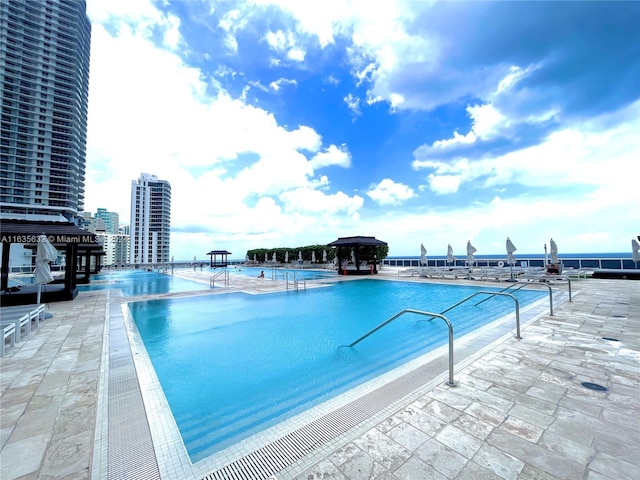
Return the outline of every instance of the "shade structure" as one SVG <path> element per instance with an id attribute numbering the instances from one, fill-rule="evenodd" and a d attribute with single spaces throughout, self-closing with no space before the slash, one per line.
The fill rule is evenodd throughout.
<path id="1" fill-rule="evenodd" d="M 507 237 L 506 242 L 507 259 L 507 263 L 512 266 L 516 264 L 516 260 L 514 254 L 514 253 L 517 249 L 509 237 Z"/>
<path id="2" fill-rule="evenodd" d="M 51 273 L 50 262 L 57 260 L 58 253 L 57 249 L 50 243 L 46 235 L 39 235 L 36 253 L 34 277 L 34 283 L 38 284 L 37 299 L 37 303 L 40 304 L 41 292 L 41 285 L 53 281 L 53 277 Z"/>
<path id="3" fill-rule="evenodd" d="M 557 264 L 559 263 L 558 254 L 558 250 L 556 242 L 551 237 L 550 242 L 550 263 L 553 264 Z"/>
<path id="4" fill-rule="evenodd" d="M 453 250 L 450 244 L 448 244 L 447 251 L 447 262 L 450 264 L 455 264 L 456 259 L 453 253 Z"/>
<path id="5" fill-rule="evenodd" d="M 473 266 L 474 260 L 474 255 L 477 251 L 477 249 L 472 245 L 470 241 L 468 241 L 467 244 L 467 258 L 466 262 L 469 267 Z"/>
<path id="6" fill-rule="evenodd" d="M 420 264 L 423 266 L 427 264 L 426 256 L 427 252 L 427 251 L 423 244 L 421 244 L 421 249 Z"/>
<path id="7" fill-rule="evenodd" d="M 637 239 L 632 239 L 631 243 L 632 247 L 632 257 L 637 269 L 637 265 L 640 261 L 640 244 Z"/>

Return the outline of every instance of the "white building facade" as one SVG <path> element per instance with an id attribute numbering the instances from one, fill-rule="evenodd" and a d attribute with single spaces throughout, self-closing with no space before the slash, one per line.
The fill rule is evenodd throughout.
<path id="1" fill-rule="evenodd" d="M 97 241 L 102 245 L 105 255 L 101 261 L 101 265 L 108 266 L 123 267 L 129 263 L 130 253 L 130 240 L 129 235 L 119 234 L 113 234 L 102 232 L 96 232 Z"/>
<path id="2" fill-rule="evenodd" d="M 157 176 L 141 172 L 140 179 L 132 181 L 131 196 L 130 235 L 130 245 L 129 262 L 134 265 L 168 263 L 170 256 L 170 227 L 171 205 L 171 187 L 169 182 L 165 180 L 159 180 Z"/>

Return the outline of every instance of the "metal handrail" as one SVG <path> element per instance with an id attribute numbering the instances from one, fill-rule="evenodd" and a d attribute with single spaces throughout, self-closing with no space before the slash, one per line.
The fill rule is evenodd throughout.
<path id="1" fill-rule="evenodd" d="M 523 339 L 520 335 L 520 322 L 519 307 L 519 303 L 516 297 L 508 293 L 502 292 L 478 291 L 465 298 L 441 312 L 443 314 L 449 311 L 465 302 L 478 295 L 482 294 L 503 296 L 507 296 L 513 299 L 515 303 L 516 323 L 516 339 Z"/>
<path id="2" fill-rule="evenodd" d="M 224 275 L 224 285 L 227 286 L 229 285 L 229 273 L 227 270 L 223 270 L 210 277 L 210 288 L 214 288 L 215 279 L 222 275 Z"/>
<path id="3" fill-rule="evenodd" d="M 287 291 L 289 287 L 289 274 L 291 274 L 293 278 L 292 279 L 294 286 L 295 289 L 298 290 L 298 285 L 301 281 L 302 283 L 305 291 L 306 289 L 306 282 L 303 277 L 299 275 L 296 271 L 284 271 L 286 284 Z"/>
<path id="4" fill-rule="evenodd" d="M 509 290 L 513 292 L 517 291 L 528 285 L 525 283 L 511 283 L 510 285 L 506 287 L 499 291 L 500 292 L 505 292 Z M 477 306 L 493 297 L 493 295 L 490 296 L 474 304 L 474 306 Z M 519 285 L 518 288 L 514 286 Z"/>
<path id="5" fill-rule="evenodd" d="M 446 322 L 449 332 L 449 379 L 447 383 L 450 386 L 455 386 L 453 370 L 454 360 L 453 355 L 454 351 L 453 347 L 454 337 L 453 327 L 451 323 L 444 315 L 436 313 L 428 312 L 412 309 L 405 309 L 391 317 L 376 327 L 347 346 L 345 347 L 353 347 L 358 343 L 382 328 L 396 319 L 406 313 L 412 313 L 429 316 L 433 318 L 439 318 Z"/>

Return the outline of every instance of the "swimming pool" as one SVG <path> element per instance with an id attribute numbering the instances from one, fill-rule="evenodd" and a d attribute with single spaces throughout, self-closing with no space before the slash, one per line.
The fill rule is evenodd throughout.
<path id="1" fill-rule="evenodd" d="M 202 290 L 209 290 L 209 285 L 151 271 L 139 270 L 123 270 L 103 274 L 91 275 L 91 284 L 78 286 L 79 291 L 90 291 L 114 288 L 121 289 L 124 296 L 132 296 L 156 294 Z"/>
<path id="2" fill-rule="evenodd" d="M 460 286 L 363 279 L 305 291 L 252 295 L 233 293 L 208 297 L 183 298 L 129 303 L 129 307 L 192 461 L 198 461 L 247 437 L 409 361 L 447 342 L 448 331 L 444 322 L 426 320 L 422 316 L 406 315 L 353 348 L 342 347 L 404 308 L 434 311 L 441 311 L 466 296 L 486 287 Z M 496 297 L 475 307 L 470 302 L 446 314 L 454 326 L 456 338 L 513 311 L 513 302 L 510 298 Z M 543 297 L 544 292 L 519 290 L 516 295 L 522 306 Z"/>
<path id="3" fill-rule="evenodd" d="M 232 274 L 256 277 L 263 271 L 266 278 L 271 278 L 274 274 L 276 280 L 284 280 L 284 275 L 288 274 L 290 282 L 294 278 L 306 280 L 315 280 L 336 277 L 338 273 L 334 270 L 308 269 L 302 269 L 282 267 L 272 268 L 274 267 L 250 267 L 239 266 L 235 267 L 228 267 L 227 270 Z"/>

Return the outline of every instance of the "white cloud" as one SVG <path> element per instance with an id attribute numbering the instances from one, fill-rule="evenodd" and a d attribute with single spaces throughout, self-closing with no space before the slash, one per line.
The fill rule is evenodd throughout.
<path id="1" fill-rule="evenodd" d="M 282 30 L 277 30 L 276 32 L 268 31 L 265 36 L 265 39 L 268 45 L 276 52 L 281 54 L 285 52 L 287 59 L 299 62 L 303 62 L 306 54 L 306 52 L 304 48 L 297 44 L 296 36 L 292 31 L 286 32 Z"/>
<path id="2" fill-rule="evenodd" d="M 338 147 L 334 145 L 330 145 L 326 150 L 317 153 L 310 161 L 311 166 L 315 170 L 325 167 L 335 165 L 347 168 L 351 165 L 351 156 L 345 144 Z"/>
<path id="3" fill-rule="evenodd" d="M 189 66 L 172 53 L 157 49 L 146 36 L 138 36 L 126 25 L 119 25 L 114 37 L 100 25 L 94 23 L 92 35 L 92 65 L 85 208 L 93 213 L 99 206 L 118 212 L 124 225 L 129 219 L 131 181 L 138 178 L 141 172 L 149 172 L 172 183 L 172 253 L 178 258 L 192 258 L 194 245 L 226 239 L 235 245 L 256 246 L 256 241 L 279 242 L 278 238 L 303 238 L 311 230 L 321 233 L 323 228 L 335 228 L 336 223 L 357 219 L 363 198 L 329 190 L 330 182 L 326 174 L 316 178 L 313 170 L 332 165 L 349 167 L 350 155 L 346 146 L 323 146 L 321 137 L 314 129 L 304 125 L 286 130 L 269 112 L 234 99 L 220 88 L 214 97 L 207 93 L 208 83 L 199 70 Z M 280 78 L 276 85 L 292 84 L 296 82 Z M 324 218 L 323 227 L 317 228 L 317 218 Z M 191 226 L 199 226 L 200 232 L 189 233 Z M 303 152 L 311 153 L 310 161 Z"/>
<path id="4" fill-rule="evenodd" d="M 296 86 L 298 82 L 294 79 L 279 78 L 281 79 L 279 79 L 274 81 L 269 84 L 270 88 L 276 91 L 278 91 L 284 86 L 289 86 L 287 85 Z"/>
<path id="5" fill-rule="evenodd" d="M 404 201 L 416 196 L 412 188 L 400 183 L 397 183 L 390 179 L 384 179 L 376 185 L 374 185 L 366 192 L 369 197 L 377 203 L 381 205 L 398 205 Z"/>

